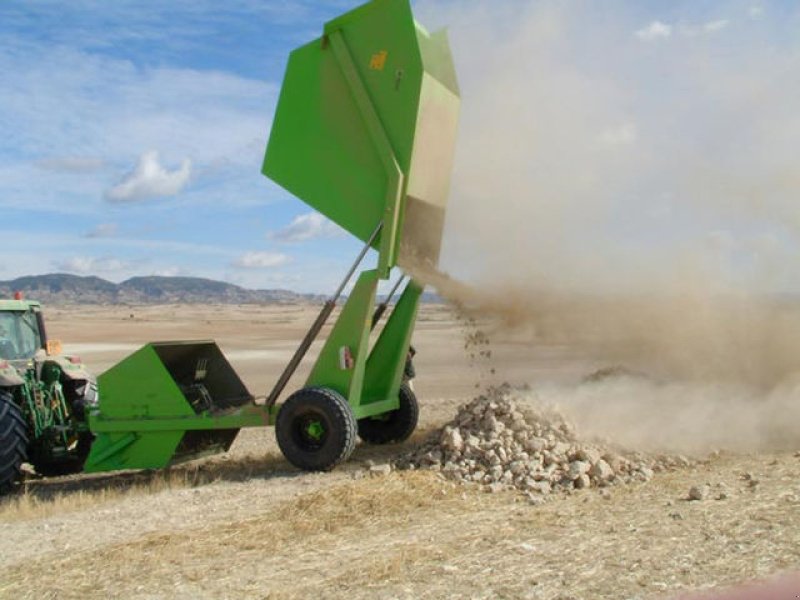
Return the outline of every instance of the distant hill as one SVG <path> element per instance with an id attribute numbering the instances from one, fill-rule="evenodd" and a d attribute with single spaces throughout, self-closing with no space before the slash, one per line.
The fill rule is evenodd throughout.
<path id="1" fill-rule="evenodd" d="M 250 290 L 229 283 L 199 278 L 185 277 L 136 277 L 118 284 L 96 277 L 85 277 L 67 274 L 50 274 L 38 276 L 28 276 L 8 281 L 0 281 L 0 297 L 11 297 L 15 291 L 22 291 L 26 298 L 34 299 L 49 304 L 163 304 L 167 303 L 216 304 L 263 304 L 316 303 L 324 301 L 324 296 L 309 294 L 300 294 L 285 290 Z"/>
<path id="2" fill-rule="evenodd" d="M 0 281 L 0 298 L 9 298 L 17 291 L 21 291 L 28 298 L 48 304 L 152 304 L 186 303 L 191 304 L 288 304 L 307 303 L 316 304 L 324 302 L 326 297 L 322 295 L 304 294 L 279 289 L 267 290 L 251 290 L 229 283 L 201 278 L 152 276 L 146 277 L 135 277 L 118 284 L 93 276 L 87 277 L 65 274 L 50 274 L 37 276 L 27 276 L 8 281 Z M 423 303 L 440 303 L 441 299 L 432 292 L 425 292 L 422 297 Z"/>

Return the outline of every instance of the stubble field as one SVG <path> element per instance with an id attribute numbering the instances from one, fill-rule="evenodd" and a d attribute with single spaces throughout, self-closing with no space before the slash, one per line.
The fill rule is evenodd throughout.
<path id="1" fill-rule="evenodd" d="M 228 455 L 182 465 L 165 472 L 129 473 L 28 480 L 22 493 L 0 504 L 0 596 L 10 598 L 304 598 L 308 597 L 387 598 L 663 598 L 800 570 L 800 444 L 762 451 L 696 451 L 693 465 L 655 475 L 650 481 L 552 495 L 536 506 L 514 490 L 488 494 L 482 488 L 456 485 L 429 471 L 394 471 L 387 475 L 369 474 L 369 465 L 386 463 L 414 448 L 476 394 L 500 380 L 533 385 L 532 397 L 557 398 L 569 414 L 570 390 L 585 403 L 585 376 L 609 365 L 607 353 L 564 345 L 538 344 L 520 334 L 492 333 L 492 359 L 471 357 L 463 342 L 470 331 L 446 306 L 423 306 L 414 342 L 418 350 L 416 388 L 423 409 L 418 433 L 400 447 L 358 447 L 350 463 L 330 474 L 301 474 L 282 459 L 271 429 L 243 431 Z M 215 338 L 254 396 L 265 396 L 315 314 L 310 307 L 159 307 L 52 308 L 49 312 L 49 332 L 99 373 L 146 341 Z M 686 499 L 690 487 L 707 484 L 714 493 L 700 502 Z M 298 373 L 292 387 L 300 387 L 304 373 Z"/>

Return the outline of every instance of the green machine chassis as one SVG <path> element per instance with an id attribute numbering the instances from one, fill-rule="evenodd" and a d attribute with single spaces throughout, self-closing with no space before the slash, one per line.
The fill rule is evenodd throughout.
<path id="1" fill-rule="evenodd" d="M 279 444 L 289 460 L 301 468 L 326 469 L 347 458 L 354 445 L 353 427 L 357 425 L 362 438 L 390 441 L 411 433 L 367 437 L 362 430 L 364 421 L 388 422 L 401 412 L 407 430 L 416 424 L 416 413 L 411 414 L 403 375 L 423 286 L 411 278 L 373 344 L 370 334 L 386 306 L 376 307 L 377 287 L 397 267 L 407 271 L 417 264 L 437 264 L 453 157 L 460 99 L 454 68 L 445 33 L 428 34 L 413 18 L 409 0 L 374 0 L 326 24 L 322 37 L 293 51 L 290 57 L 264 160 L 264 174 L 366 244 L 336 293 L 327 302 L 263 405 L 256 403 L 213 342 L 150 343 L 99 377 L 101 402 L 88 416 L 89 429 L 96 436 L 84 468 L 88 472 L 136 468 L 160 468 L 207 453 L 227 450 L 240 428 L 276 425 Z M 279 405 L 281 395 L 370 249 L 377 251 L 377 268 L 361 271 L 302 389 Z M 286 449 L 298 440 L 311 449 L 329 444 L 336 437 L 341 450 L 329 457 L 299 459 Z"/>

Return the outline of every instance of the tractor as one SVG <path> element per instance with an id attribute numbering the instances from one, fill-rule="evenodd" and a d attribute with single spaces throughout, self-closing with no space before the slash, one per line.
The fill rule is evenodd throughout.
<path id="1" fill-rule="evenodd" d="M 20 478 L 23 463 L 30 463 L 40 475 L 59 475 L 80 471 L 89 452 L 93 437 L 89 430 L 86 418 L 87 411 L 97 404 L 98 394 L 95 380 L 78 357 L 60 355 L 60 343 L 48 340 L 42 311 L 39 302 L 25 300 L 17 293 L 14 300 L 0 300 L 0 494 Z"/>

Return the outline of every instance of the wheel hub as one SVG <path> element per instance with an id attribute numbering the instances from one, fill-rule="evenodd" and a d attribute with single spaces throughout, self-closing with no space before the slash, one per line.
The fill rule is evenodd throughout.
<path id="1" fill-rule="evenodd" d="M 313 440 L 317 442 L 321 440 L 324 434 L 324 427 L 322 423 L 318 420 L 313 420 L 308 423 L 306 427 L 306 434 Z"/>

